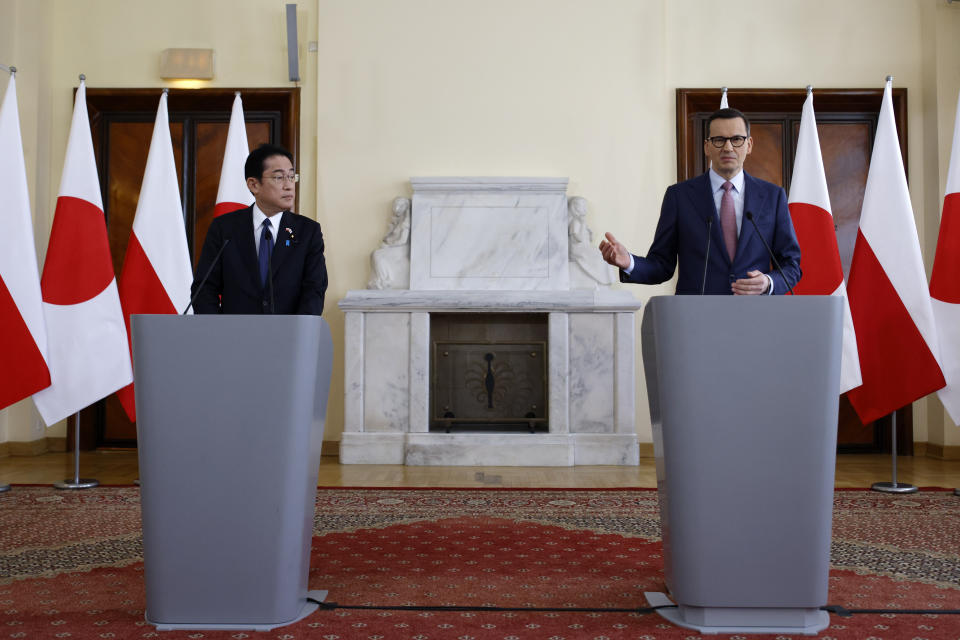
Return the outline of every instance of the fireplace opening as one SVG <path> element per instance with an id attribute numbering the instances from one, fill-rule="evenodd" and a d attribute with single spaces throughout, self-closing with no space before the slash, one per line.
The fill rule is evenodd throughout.
<path id="1" fill-rule="evenodd" d="M 547 353 L 548 322 L 546 313 L 446 313 L 430 315 L 431 372 L 430 403 L 430 432 L 548 432 Z"/>

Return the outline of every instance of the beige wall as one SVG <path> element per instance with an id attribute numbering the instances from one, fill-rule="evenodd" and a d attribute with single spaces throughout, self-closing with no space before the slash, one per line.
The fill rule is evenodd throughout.
<path id="1" fill-rule="evenodd" d="M 569 176 L 571 193 L 591 201 L 589 221 L 596 235 L 609 229 L 637 252 L 645 252 L 655 226 L 663 190 L 675 180 L 674 92 L 677 87 L 881 87 L 887 73 L 909 91 L 909 166 L 913 200 L 925 259 L 932 264 L 960 74 L 960 7 L 945 0 L 733 1 L 597 0 L 590 2 L 539 0 L 312 0 L 299 3 L 302 75 L 301 175 L 317 177 L 301 184 L 301 210 L 323 224 L 331 280 L 326 316 L 333 329 L 337 355 L 326 439 L 339 440 L 343 418 L 343 315 L 335 305 L 348 290 L 364 288 L 369 274 L 369 254 L 384 233 L 392 197 L 409 194 L 410 176 L 447 175 Z M 217 53 L 217 77 L 209 86 L 286 86 L 282 0 L 168 0 L 162 3 L 99 0 L 3 0 L 16 16 L 16 25 L 0 24 L 0 62 L 17 64 L 24 133 L 40 249 L 45 248 L 70 112 L 70 91 L 82 70 L 92 87 L 165 85 L 155 74 L 159 51 L 168 47 L 213 47 Z M 960 444 L 960 435 L 934 398 L 916 404 L 915 437 L 940 444 Z M 638 382 L 638 432 L 642 440 L 651 439 L 641 370 Z M 630 289 L 639 298 L 672 291 L 672 285 Z M 13 420 L 6 411 L 8 439 L 18 439 L 23 411 Z M 319 53 L 305 51 L 309 40 L 319 41 Z"/>

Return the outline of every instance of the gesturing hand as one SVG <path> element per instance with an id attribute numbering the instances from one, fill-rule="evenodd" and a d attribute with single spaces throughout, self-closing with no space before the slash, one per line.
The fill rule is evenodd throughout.
<path id="1" fill-rule="evenodd" d="M 630 255 L 628 251 L 611 233 L 607 232 L 599 247 L 603 259 L 608 263 L 620 269 L 625 269 L 629 267 L 630 263 Z"/>

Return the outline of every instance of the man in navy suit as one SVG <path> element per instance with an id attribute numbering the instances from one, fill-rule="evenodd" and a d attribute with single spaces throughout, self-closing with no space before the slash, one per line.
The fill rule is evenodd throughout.
<path id="1" fill-rule="evenodd" d="M 255 198 L 254 205 L 215 218 L 209 227 L 197 266 L 192 290 L 195 313 L 256 314 L 270 313 L 322 315 L 328 281 L 323 251 L 324 245 L 320 225 L 311 219 L 291 212 L 298 177 L 293 168 L 292 155 L 280 146 L 262 145 L 249 154 L 245 164 L 247 186 Z M 210 274 L 201 288 L 200 284 L 209 269 Z"/>
<path id="2" fill-rule="evenodd" d="M 786 194 L 782 188 L 750 176 L 741 169 L 752 148 L 749 120 L 737 109 L 720 109 L 708 119 L 708 137 L 704 144 L 704 151 L 712 166 L 707 173 L 669 187 L 663 199 L 660 217 L 652 244 L 645 258 L 633 255 L 609 232 L 599 246 L 606 262 L 619 268 L 621 281 L 645 284 L 658 284 L 670 279 L 679 264 L 676 294 L 715 294 L 754 295 L 787 293 L 801 278 L 800 251 L 789 213 Z M 774 268 L 760 235 L 767 242 L 783 272 L 783 276 Z M 710 238 L 710 249 L 707 257 L 708 234 Z"/>

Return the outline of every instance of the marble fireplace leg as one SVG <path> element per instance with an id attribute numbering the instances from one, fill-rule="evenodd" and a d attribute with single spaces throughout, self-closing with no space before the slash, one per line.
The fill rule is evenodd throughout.
<path id="1" fill-rule="evenodd" d="M 615 386 L 614 402 L 615 406 L 614 425 L 614 432 L 624 434 L 636 434 L 635 417 L 635 313 L 616 313 L 615 318 L 615 338 L 614 342 L 615 360 L 614 382 Z"/>
<path id="2" fill-rule="evenodd" d="M 409 432 L 429 432 L 429 410 L 430 402 L 429 396 L 430 320 L 429 313 L 425 312 L 410 313 L 409 413 Z"/>
<path id="3" fill-rule="evenodd" d="M 569 417 L 569 315 L 565 313 L 550 313 L 548 317 L 548 383 L 549 405 L 549 433 L 554 434 L 565 434 L 570 432 Z"/>
<path id="4" fill-rule="evenodd" d="M 365 314 L 361 312 L 346 312 L 345 317 L 345 364 L 344 432 L 363 432 L 364 380 L 363 376 L 364 364 L 364 324 Z"/>

